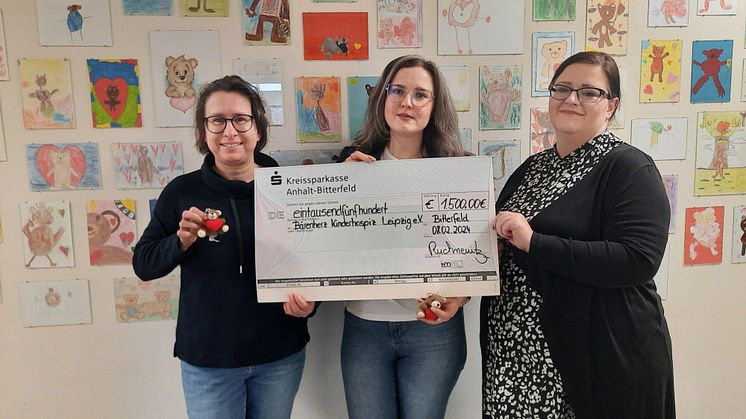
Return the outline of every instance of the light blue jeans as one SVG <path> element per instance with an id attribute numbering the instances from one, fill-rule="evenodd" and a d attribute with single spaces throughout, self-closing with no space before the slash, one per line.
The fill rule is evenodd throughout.
<path id="1" fill-rule="evenodd" d="M 444 417 L 449 397 L 465 364 L 466 356 L 466 343 L 464 327 L 463 311 L 459 310 L 458 314 L 446 323 L 433 326 L 417 321 L 393 322 L 364 320 L 346 311 L 341 353 L 341 361 L 347 408 L 350 419 L 419 419 L 424 418 L 435 419 Z"/>
<path id="2" fill-rule="evenodd" d="M 305 360 L 305 348 L 299 352 L 277 361 L 248 367 L 230 368 L 208 368 L 194 366 L 186 362 L 181 361 L 182 382 L 189 419 L 279 419 L 290 418 L 294 399 L 299 387 Z"/>

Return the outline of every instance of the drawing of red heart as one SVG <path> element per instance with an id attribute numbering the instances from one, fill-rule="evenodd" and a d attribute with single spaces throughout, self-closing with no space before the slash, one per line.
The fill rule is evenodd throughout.
<path id="1" fill-rule="evenodd" d="M 68 145 L 61 149 L 52 144 L 47 144 L 40 147 L 36 153 L 35 160 L 38 171 L 50 187 L 56 187 L 61 188 L 63 184 L 74 188 L 79 185 L 86 170 L 87 164 L 86 158 L 82 151 L 76 146 L 72 145 Z M 56 179 L 57 176 L 65 176 L 65 179 Z M 65 154 L 69 156 L 69 168 L 67 163 L 68 158 Z"/>
<path id="2" fill-rule="evenodd" d="M 643 92 L 646 94 L 651 94 L 653 93 L 653 89 L 651 85 L 649 85 L 649 84 L 645 86 Z"/>
<path id="3" fill-rule="evenodd" d="M 113 80 L 104 77 L 97 80 L 94 85 L 94 92 L 101 105 L 113 121 L 117 121 L 125 108 L 127 102 L 128 90 L 128 86 L 125 80 L 121 77 Z"/>
<path id="4" fill-rule="evenodd" d="M 124 247 L 126 247 L 131 243 L 133 242 L 134 238 L 134 233 L 132 232 L 121 232 L 119 236 L 119 237 L 122 242 Z"/>
<path id="5" fill-rule="evenodd" d="M 676 74 L 672 73 L 668 73 L 667 76 L 666 82 L 669 84 L 676 83 L 674 82 L 678 81 L 678 77 Z"/>
<path id="6" fill-rule="evenodd" d="M 97 266 L 103 257 L 103 252 L 101 249 L 97 249 L 90 252 L 89 255 L 90 264 L 93 266 Z"/>
<path id="7" fill-rule="evenodd" d="M 64 254 L 67 257 L 69 253 L 69 247 L 65 246 L 60 246 L 59 248 L 60 252 Z"/>
<path id="8" fill-rule="evenodd" d="M 185 113 L 196 104 L 196 97 L 189 98 L 183 97 L 181 98 L 170 98 L 170 105 L 174 108 L 179 110 Z"/>

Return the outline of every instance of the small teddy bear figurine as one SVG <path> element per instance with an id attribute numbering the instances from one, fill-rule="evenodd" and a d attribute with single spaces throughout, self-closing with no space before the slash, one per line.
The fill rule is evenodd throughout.
<path id="1" fill-rule="evenodd" d="M 207 218 L 203 224 L 203 226 L 198 230 L 197 235 L 199 238 L 209 237 L 209 241 L 213 241 L 217 242 L 216 236 L 225 233 L 229 230 L 229 226 L 225 223 L 225 219 L 221 217 L 222 211 L 216 209 L 206 208 L 205 211 Z"/>
<path id="2" fill-rule="evenodd" d="M 417 316 L 419 318 L 423 318 L 428 320 L 435 321 L 439 318 L 437 316 L 432 310 L 432 308 L 439 308 L 446 302 L 446 298 L 442 296 L 438 293 L 428 293 L 426 299 L 422 300 L 418 305 Z"/>

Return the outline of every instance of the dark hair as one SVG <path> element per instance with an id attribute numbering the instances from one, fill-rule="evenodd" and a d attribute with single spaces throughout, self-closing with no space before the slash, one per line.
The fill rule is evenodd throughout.
<path id="1" fill-rule="evenodd" d="M 206 140 L 205 113 L 205 106 L 208 99 L 213 93 L 220 92 L 238 93 L 246 98 L 250 103 L 253 116 L 253 122 L 259 134 L 259 140 L 256 145 L 255 151 L 260 151 L 267 145 L 269 121 L 266 116 L 263 100 L 258 91 L 255 87 L 238 76 L 234 75 L 229 75 L 211 82 L 203 86 L 200 90 L 199 97 L 195 111 L 195 120 L 194 124 L 195 136 L 195 146 L 202 155 L 210 153 Z"/>
<path id="2" fill-rule="evenodd" d="M 606 76 L 609 87 L 609 99 L 619 98 L 621 102 L 621 92 L 620 79 L 618 67 L 615 61 L 610 55 L 603 52 L 595 51 L 590 52 L 580 52 L 573 55 L 568 58 L 561 63 L 555 72 L 550 84 L 553 85 L 562 72 L 570 65 L 578 63 L 596 65 L 600 67 Z M 616 108 L 610 117 L 613 118 L 616 111 Z"/>
<path id="3" fill-rule="evenodd" d="M 370 92 L 364 125 L 354 142 L 359 149 L 368 154 L 382 151 L 390 137 L 390 129 L 385 118 L 386 86 L 390 84 L 398 71 L 404 68 L 419 67 L 424 69 L 431 75 L 433 83 L 434 102 L 429 121 L 423 132 L 423 154 L 428 157 L 440 157 L 463 156 L 464 152 L 461 145 L 458 129 L 458 120 L 455 108 L 445 81 L 436 64 L 420 56 L 412 55 L 399 57 L 389 62 L 383 71 L 374 89 Z"/>

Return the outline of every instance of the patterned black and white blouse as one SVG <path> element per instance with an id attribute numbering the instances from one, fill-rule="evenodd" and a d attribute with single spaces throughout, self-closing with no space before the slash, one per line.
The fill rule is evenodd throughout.
<path id="1" fill-rule="evenodd" d="M 505 249 L 500 259 L 501 294 L 489 300 L 486 318 L 486 347 L 483 351 L 483 414 L 485 418 L 576 418 L 572 408 L 566 399 L 561 377 L 555 367 L 539 321 L 539 311 L 542 301 L 538 293 L 529 286 L 524 272 L 513 260 L 513 247 L 504 241 Z M 565 194 L 587 174 L 608 152 L 621 143 L 620 139 L 605 131 L 565 157 L 560 157 L 554 148 L 538 153 L 530 162 L 520 186 L 499 210 L 522 213 L 529 221 L 552 203 Z"/>

